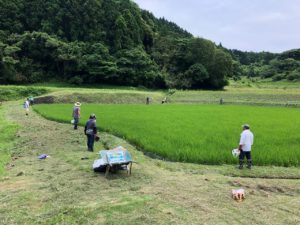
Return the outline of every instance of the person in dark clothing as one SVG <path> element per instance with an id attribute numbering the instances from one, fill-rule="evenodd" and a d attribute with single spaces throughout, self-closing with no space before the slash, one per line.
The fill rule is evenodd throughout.
<path id="1" fill-rule="evenodd" d="M 146 104 L 149 105 L 150 103 L 150 97 L 146 97 Z"/>
<path id="2" fill-rule="evenodd" d="M 96 133 L 97 135 L 96 118 L 95 114 L 91 114 L 88 121 L 86 123 L 85 127 L 84 132 L 87 137 L 87 143 L 88 151 L 93 151 L 94 144 Z"/>

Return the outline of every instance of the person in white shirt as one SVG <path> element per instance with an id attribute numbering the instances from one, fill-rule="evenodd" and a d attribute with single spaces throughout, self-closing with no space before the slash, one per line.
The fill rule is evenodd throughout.
<path id="1" fill-rule="evenodd" d="M 247 124 L 242 125 L 243 131 L 241 134 L 239 145 L 238 149 L 240 150 L 239 161 L 239 169 L 243 169 L 244 159 L 246 156 L 247 160 L 247 168 L 250 169 L 251 169 L 252 165 L 251 150 L 251 146 L 252 148 L 254 138 L 253 134 L 250 130 L 250 126 Z"/>
<path id="2" fill-rule="evenodd" d="M 25 110 L 26 116 L 28 116 L 29 112 L 29 110 L 30 104 L 28 99 L 26 99 L 26 100 L 23 105 L 23 106 Z"/>

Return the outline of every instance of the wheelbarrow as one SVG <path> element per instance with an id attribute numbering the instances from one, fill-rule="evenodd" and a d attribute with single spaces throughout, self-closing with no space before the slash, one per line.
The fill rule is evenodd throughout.
<path id="1" fill-rule="evenodd" d="M 128 175 L 131 175 L 132 163 L 132 158 L 130 154 L 126 149 L 121 146 L 111 150 L 101 150 L 99 153 L 100 159 L 95 161 L 93 167 L 95 172 L 96 171 L 105 172 L 105 177 L 107 177 L 110 171 L 115 172 L 119 170 L 126 170 Z"/>

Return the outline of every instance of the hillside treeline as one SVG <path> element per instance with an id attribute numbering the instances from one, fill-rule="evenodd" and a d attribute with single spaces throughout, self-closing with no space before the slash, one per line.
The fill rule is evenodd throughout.
<path id="1" fill-rule="evenodd" d="M 258 77 L 263 79 L 270 78 L 274 81 L 284 80 L 293 81 L 300 81 L 300 49 L 296 49 L 287 51 L 280 54 L 276 54 L 267 52 L 262 52 L 258 53 L 252 52 L 245 52 L 237 50 L 229 50 L 223 49 L 232 55 L 233 61 L 233 77 L 238 80 L 240 76 L 248 76 L 249 78 Z"/>
<path id="2" fill-rule="evenodd" d="M 195 37 L 175 24 L 164 19 L 155 18 L 150 12 L 142 10 L 130 0 L 36 0 L 1 0 L 0 5 L 0 83 L 33 83 L 52 80 L 64 81 L 74 84 L 105 84 L 139 86 L 155 88 L 163 88 L 170 87 L 191 89 L 204 88 L 221 88 L 227 83 L 226 78 L 232 75 L 232 55 L 208 40 Z"/>

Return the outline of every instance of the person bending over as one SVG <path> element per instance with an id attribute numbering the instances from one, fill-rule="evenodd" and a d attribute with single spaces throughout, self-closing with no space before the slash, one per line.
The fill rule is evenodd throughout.
<path id="1" fill-rule="evenodd" d="M 86 123 L 85 127 L 84 132 L 87 137 L 87 143 L 88 151 L 93 151 L 94 145 L 95 137 L 97 133 L 96 121 L 96 117 L 95 114 L 91 114 L 88 121 Z"/>

